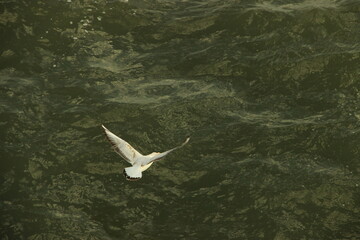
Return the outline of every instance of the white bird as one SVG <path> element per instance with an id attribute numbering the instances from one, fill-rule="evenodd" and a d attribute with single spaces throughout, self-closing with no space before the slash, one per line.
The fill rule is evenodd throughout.
<path id="1" fill-rule="evenodd" d="M 164 152 L 160 153 L 158 152 L 154 152 L 147 155 L 143 155 L 136 150 L 128 143 L 108 130 L 103 124 L 102 126 L 108 140 L 113 146 L 114 151 L 120 155 L 121 157 L 133 166 L 125 168 L 123 172 L 127 180 L 139 180 L 142 176 L 142 172 L 149 168 L 153 163 L 155 161 L 157 161 L 163 158 L 168 154 L 173 151 L 184 146 L 189 141 L 190 137 L 187 137 L 184 143 L 181 144 L 181 145 Z"/>

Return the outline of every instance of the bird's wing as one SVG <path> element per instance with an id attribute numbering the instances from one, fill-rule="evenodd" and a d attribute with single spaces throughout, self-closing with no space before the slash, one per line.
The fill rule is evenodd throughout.
<path id="1" fill-rule="evenodd" d="M 168 154 L 173 151 L 182 147 L 189 142 L 190 138 L 191 137 L 187 137 L 187 139 L 180 145 L 176 147 L 161 153 L 153 153 L 151 157 L 146 159 L 146 160 L 143 164 L 145 165 L 155 161 L 157 161 L 163 158 Z M 147 157 L 146 155 L 145 157 Z"/>
<path id="2" fill-rule="evenodd" d="M 113 146 L 114 151 L 117 153 L 128 162 L 133 165 L 136 159 L 143 156 L 128 143 L 111 132 L 103 125 L 102 126 L 103 128 L 106 136 L 108 140 Z"/>

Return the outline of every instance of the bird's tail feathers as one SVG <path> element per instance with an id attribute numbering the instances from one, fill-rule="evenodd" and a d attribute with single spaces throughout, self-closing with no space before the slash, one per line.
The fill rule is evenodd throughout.
<path id="1" fill-rule="evenodd" d="M 133 166 L 131 167 L 125 168 L 123 174 L 124 172 L 124 174 L 128 181 L 129 180 L 133 180 L 131 181 L 139 180 L 142 176 L 142 174 L 141 167 L 137 166 Z"/>

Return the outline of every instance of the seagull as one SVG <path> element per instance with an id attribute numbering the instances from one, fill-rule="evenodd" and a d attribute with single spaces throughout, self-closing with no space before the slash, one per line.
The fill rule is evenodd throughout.
<path id="1" fill-rule="evenodd" d="M 122 158 L 133 166 L 125 168 L 123 172 L 127 180 L 133 181 L 138 180 L 142 177 L 142 172 L 148 169 L 152 165 L 154 161 L 157 161 L 163 158 L 168 154 L 173 151 L 182 147 L 189 142 L 190 138 L 191 137 L 187 137 L 185 141 L 180 145 L 164 152 L 154 152 L 147 155 L 143 155 L 140 153 L 124 140 L 114 134 L 110 131 L 102 124 L 102 127 L 108 140 L 113 146 L 114 151 L 119 154 Z"/>

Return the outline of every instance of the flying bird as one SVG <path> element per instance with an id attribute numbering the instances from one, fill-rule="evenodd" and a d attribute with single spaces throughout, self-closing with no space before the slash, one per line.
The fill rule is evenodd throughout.
<path id="1" fill-rule="evenodd" d="M 163 158 L 168 154 L 173 151 L 182 147 L 189 142 L 190 137 L 187 137 L 185 141 L 180 145 L 164 152 L 154 152 L 147 155 L 143 155 L 135 149 L 128 143 L 108 130 L 103 124 L 102 127 L 108 140 L 113 146 L 114 151 L 119 154 L 122 158 L 133 166 L 125 168 L 123 172 L 127 180 L 139 180 L 142 176 L 142 172 L 148 169 L 154 162 L 159 160 Z"/>

